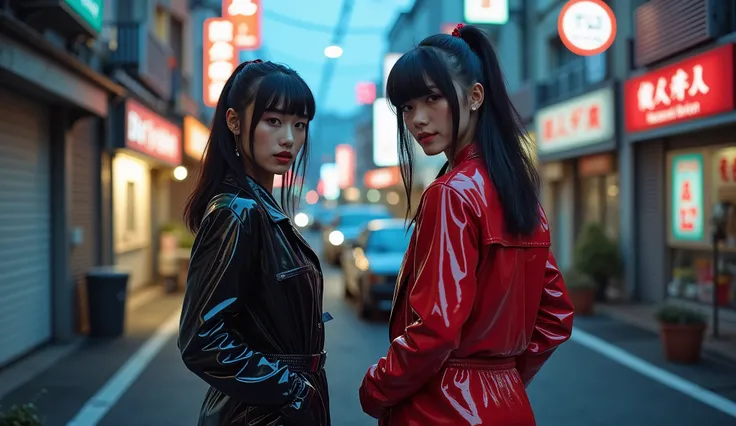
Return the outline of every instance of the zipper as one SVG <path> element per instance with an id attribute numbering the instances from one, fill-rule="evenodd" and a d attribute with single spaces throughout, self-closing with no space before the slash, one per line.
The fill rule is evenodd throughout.
<path id="1" fill-rule="evenodd" d="M 301 266 L 293 269 L 276 274 L 277 281 L 282 281 L 296 276 L 313 269 L 312 265 L 304 265 L 306 266 Z"/>

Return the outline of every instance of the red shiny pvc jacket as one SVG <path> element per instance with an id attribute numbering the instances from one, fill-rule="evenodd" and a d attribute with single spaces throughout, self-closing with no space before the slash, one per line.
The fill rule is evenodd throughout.
<path id="1" fill-rule="evenodd" d="M 536 425 L 525 389 L 555 349 L 570 337 L 573 323 L 573 309 L 550 247 L 549 227 L 544 212 L 538 230 L 530 237 L 517 237 L 505 233 L 503 214 L 496 192 L 475 146 L 471 145 L 459 152 L 454 168 L 431 184 L 423 194 L 416 226 L 397 283 L 389 329 L 391 343 L 387 355 L 369 369 L 360 388 L 360 399 L 364 411 L 379 420 L 379 426 L 467 425 L 524 426 Z"/>

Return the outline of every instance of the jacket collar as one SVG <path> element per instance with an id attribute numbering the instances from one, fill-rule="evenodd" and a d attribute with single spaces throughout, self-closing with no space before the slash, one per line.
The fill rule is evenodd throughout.
<path id="1" fill-rule="evenodd" d="M 456 152 L 455 158 L 452 163 L 452 167 L 455 167 L 462 162 L 477 158 L 480 158 L 480 151 L 475 143 L 471 143 L 465 147 L 457 153 Z"/>
<path id="2" fill-rule="evenodd" d="M 248 175 L 247 178 L 247 188 L 232 176 L 225 177 L 225 183 L 249 194 L 251 194 L 256 198 L 267 213 L 270 220 L 274 223 L 276 223 L 288 220 L 288 218 L 279 205 L 271 193 L 265 188 Z"/>

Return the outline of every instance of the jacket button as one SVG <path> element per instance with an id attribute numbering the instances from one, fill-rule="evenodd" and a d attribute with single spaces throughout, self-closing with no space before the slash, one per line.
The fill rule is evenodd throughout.
<path id="1" fill-rule="evenodd" d="M 319 329 L 322 329 L 322 324 L 320 321 L 317 325 L 318 330 Z"/>

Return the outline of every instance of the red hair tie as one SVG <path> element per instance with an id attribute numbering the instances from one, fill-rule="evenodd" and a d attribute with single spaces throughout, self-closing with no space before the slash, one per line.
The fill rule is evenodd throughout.
<path id="1" fill-rule="evenodd" d="M 465 25 L 461 23 L 456 26 L 457 27 L 453 30 L 452 35 L 454 37 L 456 37 L 461 38 L 460 29 L 462 29 L 464 26 Z"/>

